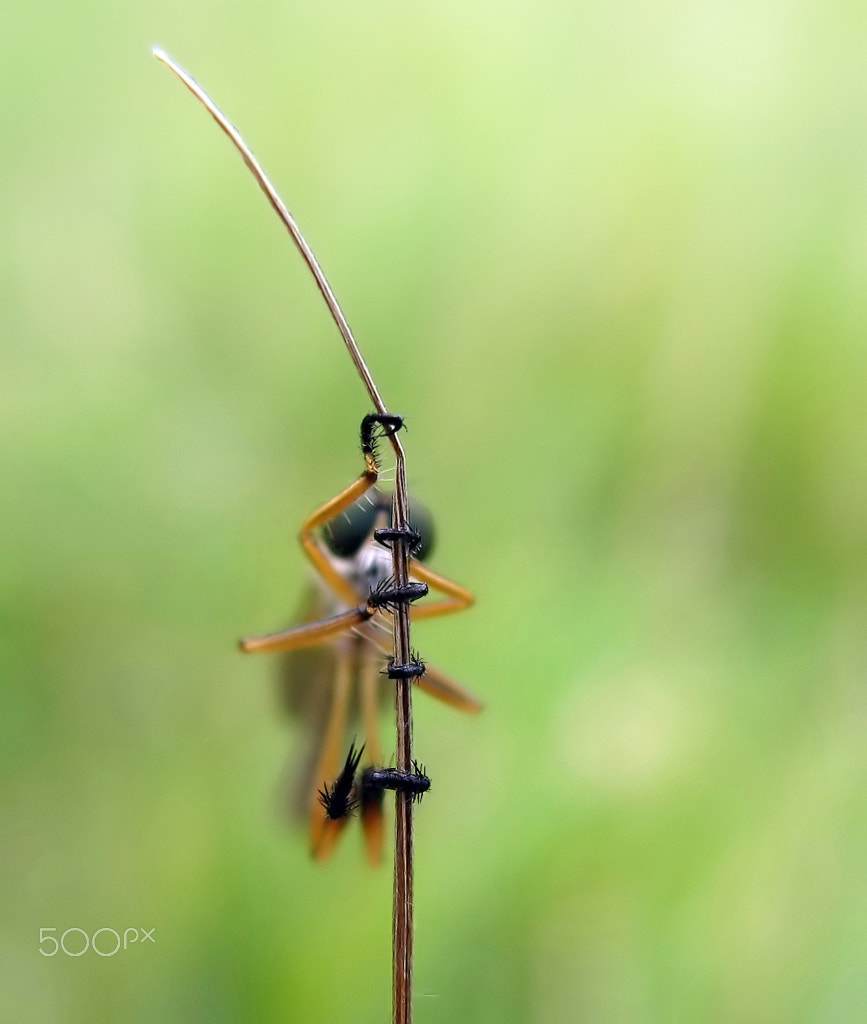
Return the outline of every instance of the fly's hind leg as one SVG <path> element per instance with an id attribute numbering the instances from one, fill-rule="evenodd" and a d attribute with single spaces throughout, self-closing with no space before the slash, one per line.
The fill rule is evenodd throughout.
<path id="1" fill-rule="evenodd" d="M 483 708 L 483 703 L 469 691 L 452 679 L 425 662 L 423 674 L 415 679 L 416 686 L 442 702 L 466 713 L 479 713 Z M 391 651 L 384 637 L 372 632 L 369 635 L 371 641 L 386 658 L 391 655 Z"/>
<path id="2" fill-rule="evenodd" d="M 427 585 L 431 590 L 443 595 L 441 599 L 413 606 L 411 612 L 413 621 L 455 613 L 468 609 L 476 602 L 473 594 L 458 584 L 434 572 L 421 562 L 414 559 L 410 562 L 410 576 Z"/>

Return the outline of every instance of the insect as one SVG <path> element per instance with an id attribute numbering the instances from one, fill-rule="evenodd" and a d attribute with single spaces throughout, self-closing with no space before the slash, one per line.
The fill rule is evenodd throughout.
<path id="1" fill-rule="evenodd" d="M 387 664 L 390 653 L 392 569 L 391 554 L 381 541 L 388 538 L 392 501 L 376 487 L 378 472 L 376 445 L 370 438 L 370 417 L 366 417 L 361 430 L 365 467 L 359 479 L 307 519 L 300 531 L 300 544 L 319 575 L 319 583 L 307 597 L 303 617 L 310 620 L 287 630 L 239 641 L 244 652 L 292 652 L 282 663 L 283 690 L 288 709 L 304 721 L 310 745 L 306 766 L 295 801 L 295 812 L 308 815 L 312 850 L 317 860 L 328 857 L 349 816 L 324 816 L 318 794 L 322 781 L 338 778 L 338 765 L 352 719 L 360 717 L 368 761 L 375 767 L 383 762 L 378 726 L 379 708 L 391 693 Z M 418 537 L 410 563 L 410 587 L 416 586 L 420 597 L 429 589 L 439 594 L 439 599 L 412 605 L 412 621 L 463 611 L 474 602 L 470 592 L 432 571 L 423 561 L 432 551 L 434 538 L 432 517 L 422 505 L 410 503 L 410 522 Z M 478 712 L 482 706 L 478 699 L 444 674 L 415 658 L 402 670 L 418 672 L 415 681 L 418 688 L 465 712 Z M 381 859 L 383 829 L 381 801 L 362 800 L 361 815 L 368 857 L 374 864 Z"/>
<path id="2" fill-rule="evenodd" d="M 395 664 L 388 638 L 397 605 L 408 605 L 434 590 L 438 599 L 410 606 L 412 622 L 462 611 L 474 603 L 473 594 L 425 565 L 433 543 L 432 519 L 421 505 L 410 506 L 407 526 L 405 489 L 398 487 L 393 500 L 377 487 L 380 474 L 378 440 L 388 436 L 398 460 L 399 483 L 406 481 L 402 450 L 394 435 L 404 425 L 401 417 L 388 413 L 323 272 L 292 217 L 241 136 L 196 82 L 160 49 L 153 52 L 202 103 L 235 146 L 307 263 L 377 411 L 363 418 L 360 433 L 364 466 L 359 478 L 312 514 L 301 526 L 299 542 L 318 577 L 318 586 L 307 596 L 301 625 L 239 642 L 244 653 L 292 652 L 284 667 L 284 685 L 288 706 L 309 726 L 311 752 L 301 802 L 309 821 L 312 849 L 317 859 L 325 859 L 359 799 L 369 860 L 376 862 L 382 857 L 381 793 L 388 788 L 418 797 L 425 791 L 424 772 L 383 768 L 377 721 L 380 702 L 390 697 L 395 679 L 412 679 L 419 688 L 467 713 L 482 710 L 477 697 L 414 655 L 404 664 Z M 408 579 L 399 587 L 392 575 L 395 564 L 388 546 L 400 537 L 409 546 Z M 351 717 L 360 717 L 366 743 L 356 752 L 354 742 L 341 772 L 337 772 Z M 354 796 L 354 780 L 364 750 L 372 763 L 360 797 Z"/>

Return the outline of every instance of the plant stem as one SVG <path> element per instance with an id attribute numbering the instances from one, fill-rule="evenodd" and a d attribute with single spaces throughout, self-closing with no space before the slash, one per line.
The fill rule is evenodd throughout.
<path id="1" fill-rule="evenodd" d="M 291 214 L 245 141 L 226 116 L 196 81 L 161 49 L 153 48 L 154 56 L 171 70 L 204 106 L 234 145 L 289 234 L 311 272 L 344 341 L 346 347 L 376 409 L 381 414 L 387 414 L 387 410 L 329 282 Z M 398 790 L 396 796 L 395 864 L 393 918 L 393 1024 L 412 1024 L 413 922 L 413 803 L 408 793 Z M 412 679 L 395 679 L 395 695 L 397 734 L 397 769 L 407 772 L 412 771 Z M 397 471 L 394 499 L 393 526 L 404 531 L 409 525 L 405 456 L 399 438 L 392 432 L 389 439 L 395 454 Z M 394 664 L 405 665 L 411 660 L 409 604 L 400 601 L 394 614 Z M 397 587 L 405 587 L 408 581 L 408 553 L 406 537 L 393 541 L 393 572 Z"/>
<path id="2" fill-rule="evenodd" d="M 412 1024 L 413 938 L 413 893 L 414 871 L 413 802 L 408 791 L 397 790 L 395 805 L 395 850 L 393 904 L 393 1024 Z M 397 740 L 397 769 L 406 772 L 412 771 L 412 679 L 395 679 L 395 701 Z M 394 647 L 396 663 L 403 665 L 411 661 L 409 604 L 399 603 L 394 614 Z M 409 520 L 406 486 L 405 461 L 402 450 L 398 456 L 394 500 L 393 523 L 398 530 L 408 528 Z M 397 588 L 405 586 L 408 580 L 408 556 L 405 538 L 397 538 L 393 546 L 393 569 Z"/>

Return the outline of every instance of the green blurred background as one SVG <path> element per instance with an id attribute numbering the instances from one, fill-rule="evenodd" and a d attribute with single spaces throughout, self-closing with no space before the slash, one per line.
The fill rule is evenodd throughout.
<path id="1" fill-rule="evenodd" d="M 867 18 L 862 7 L 823 3 L 344 3 L 96 4 L 10 6 L 2 26 L 2 565 L 2 1020 L 20 1022 L 383 1022 L 390 1016 L 390 868 L 368 869 L 357 835 L 348 834 L 333 862 L 317 867 L 274 809 L 296 734 L 277 712 L 273 661 L 238 657 L 234 637 L 283 625 L 299 601 L 307 570 L 294 538 L 301 519 L 358 473 L 357 426 L 369 405 L 310 278 L 225 137 L 148 50 L 158 42 L 194 73 L 247 136 L 322 260 L 389 405 L 407 415 L 411 489 L 437 512 L 440 541 L 432 566 L 478 592 L 472 612 L 417 628 L 419 651 L 484 697 L 485 714 L 469 719 L 418 695 L 415 742 L 436 789 L 417 816 L 417 1018 L 418 1022 L 858 1022 L 867 1019 L 867 924 L 865 782 L 867 111 Z M 155 941 L 102 957 L 39 956 L 39 928 L 154 928 Z"/>

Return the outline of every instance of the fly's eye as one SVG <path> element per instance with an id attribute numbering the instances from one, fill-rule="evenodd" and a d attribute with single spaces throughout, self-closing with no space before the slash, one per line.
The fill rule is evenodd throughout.
<path id="1" fill-rule="evenodd" d="M 323 537 L 327 546 L 334 555 L 346 558 L 351 557 L 358 552 L 373 530 L 379 509 L 378 504 L 367 496 L 364 496 L 323 527 Z"/>
<path id="2" fill-rule="evenodd" d="M 413 557 L 420 561 L 424 561 L 433 551 L 435 539 L 435 533 L 432 514 L 426 506 L 410 498 L 409 502 L 410 510 L 410 525 L 420 535 L 420 540 L 413 552 Z"/>

